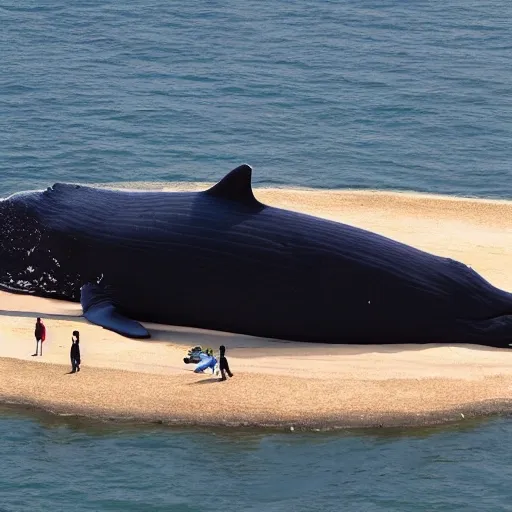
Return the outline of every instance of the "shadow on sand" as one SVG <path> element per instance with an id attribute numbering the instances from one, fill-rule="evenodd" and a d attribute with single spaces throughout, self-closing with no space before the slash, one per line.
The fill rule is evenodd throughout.
<path id="1" fill-rule="evenodd" d="M 191 347 L 199 345 L 217 350 L 220 345 L 225 345 L 228 349 L 231 356 L 248 358 L 255 357 L 272 357 L 295 356 L 299 350 L 301 356 L 338 354 L 349 355 L 359 355 L 373 353 L 387 354 L 405 352 L 418 352 L 437 347 L 455 347 L 486 352 L 507 351 L 511 349 L 468 344 L 441 344 L 437 343 L 419 344 L 371 344 L 366 345 L 310 343 L 257 337 L 247 335 L 177 326 L 143 323 L 150 333 L 152 338 L 139 340 L 143 343 L 164 343 L 182 347 L 185 354 Z M 89 324 L 84 317 L 70 314 L 52 314 L 34 311 L 12 311 L 0 310 L 0 316 L 13 317 L 35 318 L 39 316 L 45 318 L 83 324 Z"/>
<path id="2" fill-rule="evenodd" d="M 198 385 L 207 384 L 218 383 L 222 382 L 220 378 L 216 377 L 210 377 L 212 378 L 197 381 L 187 384 L 190 385 Z"/>
<path id="3" fill-rule="evenodd" d="M 141 340 L 145 343 L 163 342 L 181 346 L 186 350 L 196 345 L 217 349 L 221 345 L 225 345 L 229 350 L 230 355 L 236 357 L 251 357 L 292 356 L 300 350 L 300 356 L 320 354 L 329 354 L 358 355 L 372 353 L 380 353 L 419 352 L 438 347 L 454 347 L 487 352 L 510 351 L 506 348 L 502 349 L 480 345 L 468 344 L 415 343 L 407 344 L 371 344 L 365 345 L 312 343 L 254 337 L 245 335 L 197 329 L 175 326 L 158 326 L 154 324 L 146 324 L 152 338 Z"/>
<path id="4" fill-rule="evenodd" d="M 53 314 L 44 312 L 34 311 L 29 312 L 25 311 L 10 311 L 0 310 L 0 316 L 11 317 L 36 318 L 38 317 L 56 319 L 54 320 L 59 320 L 78 321 L 83 318 L 83 316 L 64 314 Z"/>

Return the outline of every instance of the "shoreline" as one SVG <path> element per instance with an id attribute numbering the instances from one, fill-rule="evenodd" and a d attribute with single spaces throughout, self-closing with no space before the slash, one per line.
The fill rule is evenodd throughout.
<path id="1" fill-rule="evenodd" d="M 24 407 L 53 411 L 57 415 L 74 415 L 146 423 L 203 426 L 314 429 L 426 426 L 512 412 L 512 350 L 472 345 L 409 344 L 401 345 L 335 345 L 290 342 L 168 325 L 143 324 L 152 332 L 149 340 L 127 339 L 86 322 L 79 303 L 0 291 L 0 403 L 15 402 Z M 470 266 L 497 287 L 512 291 L 512 202 L 387 192 L 268 189 L 254 187 L 255 196 L 264 203 L 357 226 L 441 256 L 454 258 Z M 216 350 L 223 344 L 227 346 L 227 357 L 235 377 L 219 384 L 207 374 L 193 374 L 193 366 L 182 363 L 188 349 L 198 344 Z M 74 328 L 81 332 L 82 372 L 68 376 L 70 336 Z M 31 357 L 35 347 L 33 332 L 35 316 L 42 316 L 48 330 L 43 357 Z"/>
<path id="2" fill-rule="evenodd" d="M 375 197 L 394 197 L 418 200 L 435 200 L 442 201 L 486 203 L 509 206 L 512 204 L 512 197 L 466 195 L 424 191 L 409 189 L 377 188 L 355 188 L 351 187 L 329 188 L 312 187 L 294 184 L 290 185 L 278 184 L 266 185 L 252 182 L 252 189 L 254 194 L 273 195 L 278 194 L 297 193 L 351 196 L 362 198 Z M 66 181 L 56 182 L 59 183 L 74 184 L 94 188 L 104 188 L 116 190 L 140 192 L 148 191 L 155 192 L 196 192 L 203 191 L 215 185 L 218 181 L 207 182 L 195 181 L 186 182 L 182 181 L 163 182 L 139 181 L 95 183 Z M 43 192 L 55 183 L 51 183 L 43 188 L 27 189 L 17 191 L 0 196 L 0 201 L 15 195 L 30 192 Z"/>
<path id="3" fill-rule="evenodd" d="M 61 409 L 60 405 L 56 408 L 25 400 L 19 401 L 7 397 L 0 400 L 0 421 L 2 417 L 2 409 L 18 413 L 25 413 L 29 416 L 44 415 L 56 422 L 78 421 L 93 424 L 102 424 L 106 426 L 131 427 L 146 427 L 210 429 L 236 431 L 241 430 L 280 432 L 324 433 L 367 431 L 382 430 L 383 432 L 397 429 L 404 430 L 455 426 L 470 422 L 512 417 L 512 403 L 508 401 L 498 402 L 468 404 L 468 407 L 459 407 L 448 410 L 426 412 L 416 415 L 394 414 L 390 413 L 377 415 L 347 415 L 343 420 L 305 421 L 307 422 L 235 420 L 231 421 L 199 420 L 195 418 L 165 418 L 148 415 L 138 417 L 128 413 L 124 415 L 106 414 L 78 408 Z"/>
<path id="4" fill-rule="evenodd" d="M 304 415 L 299 405 L 281 397 L 280 412 L 276 414 L 266 408 L 253 409 L 254 404 L 261 400 L 259 393 L 247 394 L 246 407 L 233 409 L 229 403 L 229 394 L 223 388 L 230 383 L 215 385 L 218 380 L 195 374 L 165 378 L 154 375 L 148 380 L 148 375 L 134 372 L 95 368 L 88 368 L 79 374 L 69 374 L 67 366 L 43 363 L 45 376 L 41 378 L 40 363 L 24 362 L 0 357 L 0 369 L 4 378 L 24 380 L 25 384 L 16 394 L 0 393 L 0 404 L 16 409 L 49 414 L 56 418 L 73 418 L 117 424 L 156 425 L 181 427 L 243 428 L 300 431 L 329 431 L 357 429 L 426 427 L 447 425 L 476 419 L 512 415 L 512 395 L 507 399 L 498 397 L 478 399 L 478 386 L 471 386 L 472 401 L 459 402 L 458 398 L 461 388 L 468 388 L 468 382 L 463 380 L 421 379 L 424 392 L 419 391 L 418 381 L 414 379 L 387 381 L 382 390 L 382 383 L 377 386 L 375 381 L 339 381 L 340 387 L 350 394 L 358 387 L 362 406 L 349 410 L 342 400 L 338 409 L 324 413 L 321 399 L 314 415 L 309 407 Z M 308 388 L 310 396 L 304 397 L 310 403 L 324 386 L 314 379 L 290 378 L 288 384 L 294 387 Z M 386 409 L 387 400 L 378 400 L 381 408 L 376 410 L 364 397 L 376 393 L 393 395 L 393 400 L 405 402 L 399 410 Z M 436 388 L 440 406 L 433 408 L 408 408 L 409 404 L 416 394 L 423 395 L 430 401 Z M 210 388 L 203 393 L 208 397 L 191 411 L 187 403 L 189 399 L 197 397 L 193 391 L 187 392 L 187 387 L 197 386 Z M 253 386 L 257 389 L 261 375 L 236 374 L 246 390 Z M 93 386 L 94 393 L 89 393 L 86 403 L 77 403 L 93 380 L 99 378 L 103 383 L 102 387 Z M 512 378 L 489 378 L 488 386 L 512 387 Z M 158 389 L 159 401 L 149 405 L 147 399 L 152 393 L 143 389 L 147 386 Z M 61 382 L 66 379 L 66 398 L 53 396 Z M 113 403 L 112 397 L 105 406 L 106 394 L 120 398 Z M 38 386 L 30 378 L 36 371 L 39 378 Z M 129 383 L 131 392 L 127 398 L 122 392 Z M 178 390 L 178 396 L 169 394 L 165 400 L 163 393 Z M 451 392 L 446 396 L 447 388 Z M 279 384 L 283 384 L 281 376 Z M 288 412 L 283 411 L 289 406 Z"/>

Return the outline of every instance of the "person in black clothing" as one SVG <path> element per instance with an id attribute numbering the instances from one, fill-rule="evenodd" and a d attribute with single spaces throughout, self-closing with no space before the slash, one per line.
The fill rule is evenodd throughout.
<path id="1" fill-rule="evenodd" d="M 35 329 L 34 333 L 36 341 L 36 352 L 32 355 L 37 357 L 38 353 L 38 349 L 40 345 L 40 354 L 42 357 L 42 353 L 43 343 L 45 339 L 46 329 L 40 317 L 38 317 L 35 325 Z"/>
<path id="2" fill-rule="evenodd" d="M 228 362 L 226 356 L 225 358 L 225 353 L 226 349 L 224 345 L 220 345 L 220 361 L 219 365 L 221 374 L 222 376 L 221 380 L 224 381 L 226 380 L 226 373 L 230 376 L 228 377 L 233 377 L 233 375 L 231 371 L 230 370 Z"/>
<path id="3" fill-rule="evenodd" d="M 80 366 L 81 360 L 80 356 L 79 337 L 79 331 L 73 331 L 72 344 L 70 352 L 71 363 L 72 365 L 72 369 L 71 373 L 80 372 Z"/>

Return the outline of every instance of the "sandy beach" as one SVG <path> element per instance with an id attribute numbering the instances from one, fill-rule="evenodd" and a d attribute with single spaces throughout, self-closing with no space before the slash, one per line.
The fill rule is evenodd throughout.
<path id="1" fill-rule="evenodd" d="M 512 411 L 512 351 L 472 345 L 446 346 L 436 345 L 329 345 L 287 342 L 172 326 L 145 324 L 152 333 L 151 340 L 139 341 L 127 339 L 88 323 L 82 318 L 79 304 L 0 292 L 0 401 L 37 407 L 60 414 L 78 414 L 107 418 L 209 425 L 259 425 L 314 428 L 358 426 L 416 425 L 462 420 L 478 415 Z M 469 265 L 496 286 L 512 291 L 512 202 L 463 199 L 401 193 L 301 190 L 255 189 L 255 196 L 264 203 L 336 220 L 368 229 L 439 255 L 452 257 Z M 217 350 L 220 344 L 225 344 L 234 378 L 224 383 L 208 372 L 203 375 L 192 373 L 194 366 L 182 363 L 188 349 L 197 344 Z M 68 375 L 71 333 L 75 328 L 81 332 L 82 372 Z M 47 328 L 43 357 L 34 357 L 35 345 L 33 330 L 36 316 L 42 316 Z"/>

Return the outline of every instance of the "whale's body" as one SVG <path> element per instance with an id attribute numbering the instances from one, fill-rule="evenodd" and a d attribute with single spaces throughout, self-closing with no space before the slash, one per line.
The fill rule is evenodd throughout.
<path id="1" fill-rule="evenodd" d="M 210 190 L 199 192 L 134 192 L 60 184 L 42 192 L 14 196 L 0 203 L 3 249 L 0 253 L 0 285 L 30 293 L 81 301 L 86 319 L 127 336 L 143 337 L 149 334 L 137 321 L 144 321 L 203 328 L 288 340 L 336 343 L 473 343 L 507 347 L 512 340 L 512 295 L 493 286 L 469 267 L 457 261 L 432 255 L 376 234 L 347 225 L 264 205 L 255 199 L 251 189 L 251 167 L 241 165 Z"/>

